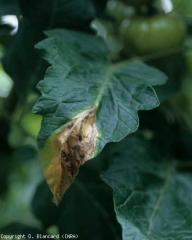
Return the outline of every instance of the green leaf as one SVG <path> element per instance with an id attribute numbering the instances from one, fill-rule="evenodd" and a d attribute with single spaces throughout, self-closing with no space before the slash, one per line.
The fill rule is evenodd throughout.
<path id="1" fill-rule="evenodd" d="M 42 163 L 46 178 L 54 195 L 54 201 L 57 203 L 70 184 L 73 179 L 78 173 L 79 166 L 83 164 L 88 160 L 97 155 L 108 142 L 115 142 L 119 141 L 127 135 L 137 130 L 139 122 L 137 112 L 139 110 L 148 110 L 160 105 L 155 92 L 151 86 L 165 83 L 166 77 L 163 73 L 140 62 L 111 64 L 108 58 L 108 50 L 103 39 L 95 36 L 73 31 L 65 30 L 53 30 L 46 33 L 49 38 L 39 43 L 36 47 L 42 51 L 46 60 L 52 65 L 46 72 L 45 79 L 38 84 L 37 88 L 41 91 L 42 95 L 34 107 L 33 112 L 39 114 L 43 115 L 43 119 L 38 139 Z"/>
<path id="2" fill-rule="evenodd" d="M 54 30 L 46 32 L 49 38 L 43 41 L 36 46 L 39 49 L 43 50 L 44 58 L 53 66 L 48 69 L 44 80 L 39 83 L 37 87 L 42 93 L 41 97 L 34 107 L 33 112 L 44 116 L 42 125 L 38 140 L 40 148 L 44 146 L 48 138 L 55 131 L 69 121 L 78 113 L 95 106 L 97 107 L 96 116 L 96 123 L 101 134 L 100 141 L 100 149 L 109 141 L 118 141 L 138 128 L 138 117 L 136 112 L 139 110 L 148 110 L 158 106 L 159 103 L 155 93 L 151 86 L 165 83 L 166 77 L 163 73 L 140 62 L 136 62 L 127 64 L 111 65 L 107 58 L 108 51 L 103 40 L 97 37 L 83 33 L 64 30 Z"/>
<path id="3" fill-rule="evenodd" d="M 192 175 L 189 171 L 189 168 L 179 168 L 177 162 L 167 159 L 163 159 L 154 148 L 153 144 L 149 143 L 142 139 L 137 137 L 132 137 L 126 139 L 122 144 L 120 152 L 114 156 L 114 163 L 109 169 L 102 174 L 102 179 L 113 188 L 114 194 L 115 209 L 117 218 L 123 229 L 123 240 L 153 240 L 184 239 L 190 239 L 192 235 L 192 210 L 191 206 L 192 192 Z"/>

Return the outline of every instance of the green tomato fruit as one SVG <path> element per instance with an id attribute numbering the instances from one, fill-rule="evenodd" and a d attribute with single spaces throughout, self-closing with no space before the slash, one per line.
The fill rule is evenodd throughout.
<path id="1" fill-rule="evenodd" d="M 152 17 L 141 17 L 133 19 L 126 24 L 123 22 L 121 27 L 121 31 L 125 44 L 129 44 L 129 46 L 133 48 L 136 53 L 141 54 L 146 54 L 158 52 L 169 49 L 178 47 L 182 44 L 186 34 L 186 27 L 184 21 L 177 15 L 173 15 L 167 14 L 169 15 L 156 15 Z"/>

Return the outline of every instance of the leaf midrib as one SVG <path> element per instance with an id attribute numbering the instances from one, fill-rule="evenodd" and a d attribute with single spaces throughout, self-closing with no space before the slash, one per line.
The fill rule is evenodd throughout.
<path id="1" fill-rule="evenodd" d="M 103 83 L 102 83 L 99 91 L 95 101 L 95 105 L 97 108 L 99 104 L 103 95 L 103 93 L 106 87 L 109 83 L 110 77 L 112 73 L 111 69 L 112 71 L 112 69 L 110 65 L 108 65 L 106 69 L 106 72 Z"/>
<path id="2" fill-rule="evenodd" d="M 109 84 L 110 82 L 112 74 L 121 66 L 126 65 L 128 64 L 126 63 L 124 64 L 123 62 L 120 66 L 120 64 L 109 64 L 111 63 L 107 64 L 106 68 L 106 72 L 103 83 L 101 85 L 100 91 L 99 91 L 95 101 L 95 106 L 98 107 L 100 101 L 103 95 L 103 93 L 107 85 L 111 85 Z"/>
<path id="3" fill-rule="evenodd" d="M 175 168 L 175 164 L 173 161 L 172 163 L 168 165 L 165 177 L 165 181 L 164 185 L 163 185 L 158 198 L 157 199 L 154 209 L 149 219 L 149 224 L 147 234 L 149 237 L 151 233 L 151 229 L 152 227 L 153 221 L 159 209 L 163 199 L 164 195 L 170 184 L 170 181 L 172 173 Z"/>

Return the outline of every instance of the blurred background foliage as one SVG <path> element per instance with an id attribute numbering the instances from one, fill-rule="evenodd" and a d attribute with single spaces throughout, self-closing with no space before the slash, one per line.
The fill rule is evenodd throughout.
<path id="1" fill-rule="evenodd" d="M 122 151 L 110 143 L 100 155 L 81 168 L 78 178 L 67 192 L 58 208 L 51 202 L 52 196 L 43 178 L 37 148 L 36 139 L 41 123 L 41 117 L 32 114 L 31 110 L 39 95 L 35 87 L 38 81 L 42 79 L 48 65 L 42 60 L 34 49 L 34 45 L 45 37 L 43 31 L 54 28 L 68 28 L 97 34 L 105 38 L 111 52 L 110 58 L 115 62 L 136 59 L 140 59 L 150 65 L 162 70 L 170 78 L 165 86 L 155 88 L 162 104 L 159 108 L 146 113 L 140 112 L 140 132 L 148 139 L 154 139 L 155 144 L 167 155 L 183 160 L 188 160 L 192 158 L 192 69 L 192 0 L 69 0 L 46 0 L 41 1 L 33 0 L 0 0 L 0 117 L 0 233 L 28 233 L 33 234 L 46 232 L 50 234 L 67 233 L 78 233 L 81 239 L 121 239 L 121 229 L 116 219 L 113 207 L 112 190 L 98 176 L 110 165 L 112 153 Z M 172 33 L 171 38 L 166 38 L 167 34 L 155 29 L 151 38 L 143 29 L 141 25 L 146 25 L 158 22 L 160 17 L 167 18 L 165 25 L 169 25 L 168 33 Z M 160 34 L 164 34 L 164 41 L 158 40 Z M 172 42 L 173 35 L 176 42 Z M 155 43 L 151 42 L 151 39 L 155 39 Z"/>

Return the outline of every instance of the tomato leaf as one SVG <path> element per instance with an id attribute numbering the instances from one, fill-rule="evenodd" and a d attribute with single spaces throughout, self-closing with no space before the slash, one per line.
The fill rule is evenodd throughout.
<path id="1" fill-rule="evenodd" d="M 159 101 L 151 85 L 156 85 L 165 83 L 166 77 L 163 73 L 140 62 L 111 64 L 108 59 L 108 50 L 103 39 L 89 34 L 66 30 L 53 30 L 47 32 L 48 39 L 40 42 L 37 46 L 43 53 L 45 59 L 52 65 L 46 72 L 45 79 L 38 84 L 37 88 L 41 91 L 42 95 L 34 107 L 33 112 L 39 114 L 43 115 L 43 119 L 41 129 L 38 138 L 38 142 L 46 178 L 51 189 L 54 195 L 54 202 L 58 203 L 64 193 L 78 172 L 79 166 L 95 156 L 102 150 L 106 143 L 119 141 L 127 135 L 137 130 L 139 122 L 137 112 L 139 110 L 149 110 L 159 105 Z"/>
<path id="2" fill-rule="evenodd" d="M 148 240 L 181 239 L 190 239 L 192 235 L 192 210 L 191 206 L 192 192 L 192 176 L 189 171 L 189 167 L 185 169 L 185 164 L 179 163 L 182 165 L 178 167 L 178 162 L 167 159 L 163 159 L 163 157 L 159 155 L 158 151 L 154 150 L 154 145 L 148 143 L 144 140 L 139 138 L 133 137 L 125 139 L 120 151 L 114 157 L 114 162 L 110 168 L 102 174 L 102 179 L 113 188 L 114 194 L 115 209 L 117 218 L 123 229 L 123 240 Z"/>

